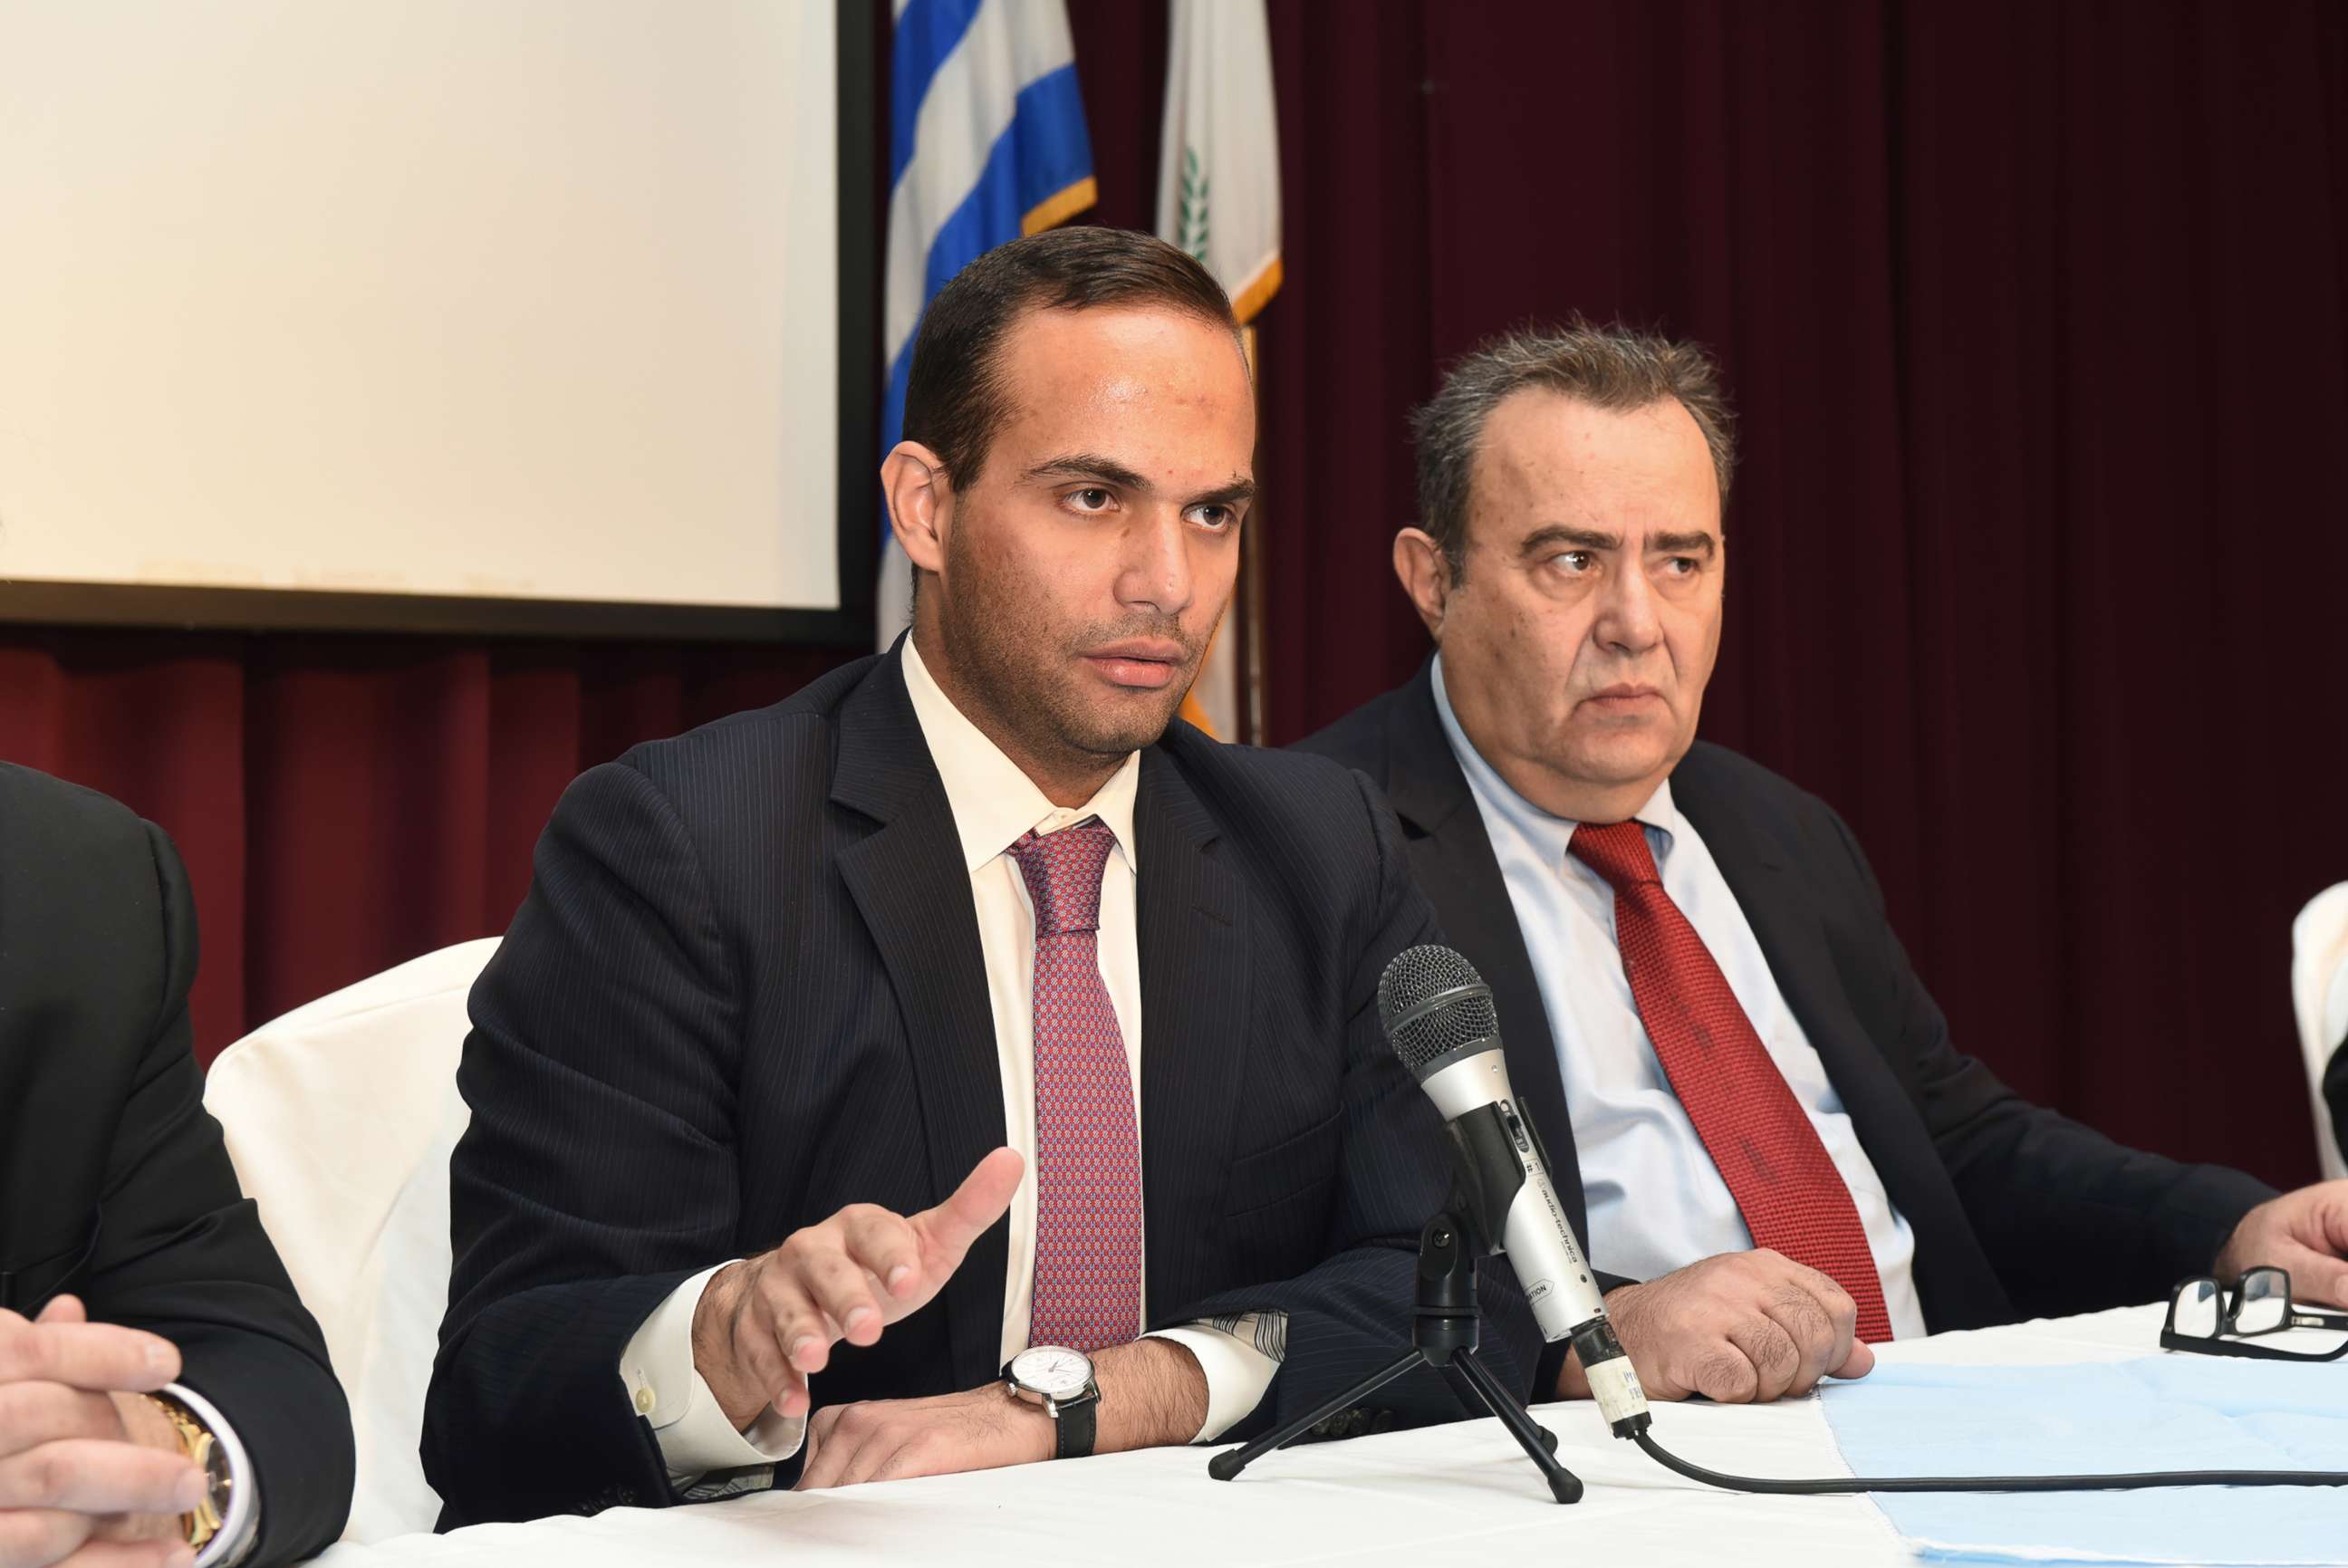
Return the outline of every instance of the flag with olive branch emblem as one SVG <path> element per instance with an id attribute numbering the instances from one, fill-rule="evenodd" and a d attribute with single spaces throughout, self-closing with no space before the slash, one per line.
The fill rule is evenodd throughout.
<path id="1" fill-rule="evenodd" d="M 1169 52 L 1164 116 L 1158 226 L 1160 236 L 1200 260 L 1224 287 L 1243 326 L 1253 320 L 1282 284 L 1280 173 L 1272 59 L 1264 0 L 1171 0 Z M 1225 740 L 1240 737 L 1251 683 L 1242 679 L 1234 629 L 1250 591 L 1250 564 L 1184 707 L 1184 716 Z"/>

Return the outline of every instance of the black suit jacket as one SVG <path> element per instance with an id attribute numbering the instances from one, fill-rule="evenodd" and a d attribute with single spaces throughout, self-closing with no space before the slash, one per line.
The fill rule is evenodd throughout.
<path id="1" fill-rule="evenodd" d="M 1785 998 L 1815 1048 L 1892 1202 L 1916 1234 L 1914 1276 L 1929 1326 L 1937 1332 L 2162 1298 L 2178 1278 L 2207 1269 L 2241 1216 L 2273 1192 L 2246 1174 L 2127 1150 L 2091 1130 L 2020 1099 L 1981 1063 L 1959 1051 L 1888 922 L 1880 891 L 1848 826 L 1825 803 L 1735 753 L 1699 741 L 1671 776 L 1673 803 L 1701 834 L 1752 927 Z M 1560 1191 L 1586 1236 L 1586 1210 L 1560 1075 L 1535 972 L 1478 810 L 1439 724 L 1429 668 L 1301 745 L 1360 769 L 1384 789 L 1403 823 L 1413 869 L 1449 936 L 1494 987 L 1511 1076 L 1560 1166 Z"/>
<path id="2" fill-rule="evenodd" d="M 455 1271 L 423 1438 L 427 1473 L 448 1504 L 443 1524 L 674 1501 L 654 1436 L 632 1408 L 616 1370 L 626 1340 L 681 1281 L 714 1264 L 768 1248 L 853 1202 L 911 1212 L 938 1203 L 1006 1131 L 973 898 L 946 797 L 892 654 L 838 670 L 785 703 L 636 749 L 572 785 L 539 844 L 532 890 L 476 990 L 460 1082 L 473 1118 L 451 1166 Z M 1393 822 L 1361 780 L 1317 758 L 1221 746 L 1179 723 L 1143 757 L 1136 809 L 1148 1324 L 1155 1327 L 1259 1308 L 1289 1314 L 1284 1364 L 1241 1437 L 1344 1390 L 1406 1343 L 1417 1231 L 1447 1194 L 1450 1156 L 1437 1116 L 1385 1046 L 1375 1010 L 1375 982 L 1394 953 L 1431 934 Z M 998 1222 L 934 1301 L 864 1349 L 842 1345 L 811 1387 L 818 1404 L 942 1394 L 997 1377 L 1007 1243 Z M 1486 1284 L 1487 1349 L 1504 1380 L 1529 1385 L 1536 1334 L 1504 1268 Z M 1402 1422 L 1455 1419 L 1466 1413 L 1441 1379 L 1421 1374 L 1378 1398 Z"/>
<path id="3" fill-rule="evenodd" d="M 19 767 L 0 763 L 0 1305 L 32 1315 L 58 1293 L 82 1295 L 91 1318 L 148 1329 L 176 1343 L 183 1358 L 182 1382 L 213 1402 L 237 1430 L 257 1471 L 263 1513 L 252 1563 L 283 1563 L 324 1549 L 341 1532 L 353 1492 L 354 1445 L 346 1406 L 316 1324 L 299 1301 L 250 1201 L 242 1199 L 217 1124 L 201 1108 L 202 1075 L 193 1057 L 186 1000 L 197 962 L 196 920 L 183 868 L 167 835 L 105 797 Z"/>

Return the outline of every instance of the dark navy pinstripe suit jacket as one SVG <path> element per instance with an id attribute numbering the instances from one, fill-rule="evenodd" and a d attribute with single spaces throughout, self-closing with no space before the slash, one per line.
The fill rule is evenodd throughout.
<path id="1" fill-rule="evenodd" d="M 572 785 L 538 846 L 532 890 L 477 989 L 459 1082 L 473 1115 L 452 1164 L 454 1279 L 425 1421 L 424 1460 L 453 1523 L 674 1501 L 654 1436 L 633 1411 L 616 1369 L 628 1337 L 680 1282 L 714 1263 L 767 1248 L 852 1202 L 912 1212 L 938 1202 L 1005 1133 L 999 1073 L 972 892 L 945 797 L 891 654 L 839 670 L 783 704 L 637 749 Z M 1393 1357 L 1407 1336 L 1416 1231 L 1446 1198 L 1451 1167 L 1438 1118 L 1391 1057 L 1377 1025 L 1374 989 L 1392 954 L 1435 934 L 1392 819 L 1360 777 L 1320 758 L 1221 746 L 1179 723 L 1144 756 L 1136 811 L 1138 944 L 1147 1043 L 1141 1068 L 1148 1323 L 1156 1326 L 1254 1308 L 1289 1314 L 1285 1363 L 1241 1437 L 1334 1395 Z M 979 1386 L 996 1375 L 1007 1240 L 998 1222 L 938 1298 L 866 1350 L 842 1346 L 812 1387 L 818 1403 L 931 1395 Z M 1529 1385 L 1538 1336 L 1505 1267 L 1491 1267 L 1486 1290 L 1488 1359 L 1512 1387 Z M 1421 1372 L 1377 1397 L 1404 1423 L 1458 1418 L 1464 1411 L 1444 1381 Z"/>

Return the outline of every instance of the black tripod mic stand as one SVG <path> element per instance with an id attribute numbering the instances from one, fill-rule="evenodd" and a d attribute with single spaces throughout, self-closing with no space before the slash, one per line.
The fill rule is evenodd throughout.
<path id="1" fill-rule="evenodd" d="M 1557 1503 L 1571 1504 L 1582 1497 L 1582 1483 L 1554 1459 L 1555 1436 L 1534 1421 L 1523 1405 L 1475 1357 L 1480 1326 L 1476 1276 L 1477 1253 L 1450 1213 L 1439 1213 L 1427 1222 L 1421 1233 L 1412 1347 L 1388 1367 L 1280 1429 L 1212 1458 L 1209 1469 L 1211 1478 L 1229 1481 L 1262 1456 L 1291 1444 L 1323 1420 L 1355 1407 L 1388 1383 L 1424 1366 L 1440 1369 L 1467 1406 L 1483 1405 L 1507 1427 L 1544 1477 Z"/>

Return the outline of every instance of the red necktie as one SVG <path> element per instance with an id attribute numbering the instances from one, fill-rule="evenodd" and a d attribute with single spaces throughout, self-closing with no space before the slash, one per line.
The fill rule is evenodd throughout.
<path id="1" fill-rule="evenodd" d="M 1873 1344 L 1892 1338 L 1879 1274 L 1849 1188 L 1700 936 L 1664 891 L 1640 822 L 1577 826 L 1569 851 L 1603 877 L 1614 891 L 1617 941 L 1636 1006 L 1672 1086 L 1727 1185 L 1758 1247 L 1770 1248 L 1834 1278 L 1858 1304 L 1858 1337 Z"/>
<path id="2" fill-rule="evenodd" d="M 1035 910 L 1033 1011 L 1037 1189 L 1036 1244 L 1029 1344 L 1091 1351 L 1133 1340 L 1141 1329 L 1141 1184 L 1131 1068 L 1120 1028 L 1098 967 L 1098 912 L 1104 867 L 1115 841 L 1111 830 L 1090 818 L 1048 835 L 1025 834 L 1011 848 Z"/>

